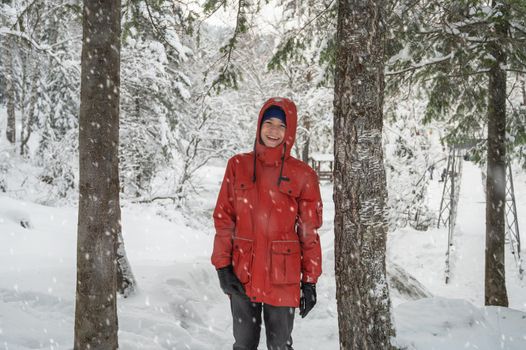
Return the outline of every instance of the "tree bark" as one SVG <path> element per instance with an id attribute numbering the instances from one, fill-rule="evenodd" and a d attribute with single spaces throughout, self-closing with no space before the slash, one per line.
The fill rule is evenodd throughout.
<path id="1" fill-rule="evenodd" d="M 310 119 L 310 115 L 306 114 L 303 119 L 303 125 L 305 129 L 305 140 L 302 151 L 302 161 L 308 164 L 309 164 L 309 160 L 310 136 L 310 126 L 311 128 Z"/>
<path id="2" fill-rule="evenodd" d="M 13 40 L 10 38 L 5 38 L 5 54 L 4 52 L 5 63 L 6 94 L 7 106 L 7 115 L 6 138 L 10 143 L 15 144 L 16 140 L 16 127 L 15 104 L 15 96 L 14 75 L 12 54 L 13 46 Z"/>
<path id="3" fill-rule="evenodd" d="M 116 248 L 120 226 L 119 182 L 118 169 L 119 119 L 120 59 L 120 0 L 105 1 L 84 0 L 83 15 L 83 43 L 81 61 L 81 95 L 79 125 L 79 196 L 77 254 L 77 278 L 74 349 L 118 349 L 117 333 L 118 327 L 116 300 L 117 279 L 116 266 Z"/>
<path id="4" fill-rule="evenodd" d="M 33 130 L 33 126 L 35 118 L 35 111 L 39 96 L 38 92 L 38 88 L 40 76 L 40 70 L 38 66 L 38 60 L 33 59 L 31 63 L 31 87 L 30 91 L 29 104 L 27 114 L 27 119 L 22 124 L 20 134 L 20 155 L 23 156 L 28 153 L 28 147 L 27 145 Z"/>
<path id="5" fill-rule="evenodd" d="M 394 335 L 390 313 L 390 303 L 385 264 L 386 240 L 388 225 L 386 208 L 387 194 L 382 144 L 384 73 L 384 26 L 383 22 L 384 1 L 339 0 L 338 9 L 337 45 L 334 106 L 334 146 L 335 158 L 334 181 L 335 223 L 335 265 L 339 331 L 341 349 L 372 350 L 391 349 L 390 337 Z"/>
<path id="6" fill-rule="evenodd" d="M 506 64 L 507 57 L 500 41 L 491 41 L 491 51 L 494 61 L 489 73 L 489 84 L 488 89 L 489 93 L 488 106 L 488 134 L 487 139 L 488 145 L 487 160 L 486 197 L 486 237 L 485 260 L 485 305 L 508 306 L 508 302 L 505 275 L 505 225 L 506 179 L 506 73 L 501 67 Z M 495 26 L 495 32 L 498 37 L 506 37 L 508 32 L 508 23 L 504 20 L 498 22 Z M 506 7 L 501 4 L 503 16 L 507 13 Z M 494 1 L 493 6 L 497 6 Z"/>
<path id="7" fill-rule="evenodd" d="M 134 294 L 136 290 L 136 281 L 134 277 L 133 273 L 126 254 L 122 232 L 120 225 L 119 224 L 118 232 L 116 252 L 117 268 L 117 292 L 126 298 L 127 297 Z M 120 217 L 120 208 L 118 208 L 119 212 L 119 219 Z"/>

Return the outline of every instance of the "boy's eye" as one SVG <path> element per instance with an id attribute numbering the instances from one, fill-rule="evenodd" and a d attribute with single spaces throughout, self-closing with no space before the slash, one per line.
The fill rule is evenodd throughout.
<path id="1" fill-rule="evenodd" d="M 263 121 L 263 125 L 273 126 L 276 127 L 276 126 L 272 121 L 268 120 L 267 119 L 264 123 Z M 282 123 L 281 124 L 280 122 L 279 127 L 285 129 L 286 127 L 286 125 Z"/>

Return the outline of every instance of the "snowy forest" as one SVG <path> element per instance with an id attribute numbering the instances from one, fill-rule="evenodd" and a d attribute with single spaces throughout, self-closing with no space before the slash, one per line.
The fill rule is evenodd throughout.
<path id="1" fill-rule="evenodd" d="M 297 245 L 273 245 L 267 254 L 272 274 L 279 258 L 286 272 L 298 267 L 297 279 L 285 283 L 301 296 L 297 305 L 287 305 L 295 316 L 286 347 L 274 346 L 266 308 L 258 347 L 279 350 L 379 350 L 526 349 L 526 166 L 526 0 L 0 0 L 0 347 L 6 350 L 53 349 L 161 349 L 226 350 L 239 342 L 232 296 L 225 291 L 221 274 L 229 271 L 247 297 L 257 277 L 248 271 L 249 283 L 240 277 L 242 249 L 253 249 L 250 270 L 267 260 L 254 260 L 267 238 L 263 233 L 254 246 L 232 247 L 242 228 L 226 231 L 218 226 L 220 193 L 231 187 L 226 202 L 243 199 L 248 209 L 232 214 L 232 225 L 241 224 L 244 215 L 262 216 L 263 197 L 247 202 L 248 193 L 268 181 L 263 172 L 256 176 L 264 141 L 265 101 L 293 101 L 297 109 L 297 125 L 287 108 L 283 126 L 292 137 L 293 146 L 287 150 L 288 138 L 276 164 L 278 197 L 290 204 Z M 316 238 L 321 258 L 321 275 L 311 280 L 307 249 L 306 230 Z M 227 234 L 233 271 L 212 264 L 220 235 Z M 247 156 L 250 161 L 247 186 L 228 167 Z M 305 183 L 313 173 L 319 199 L 317 204 L 298 183 Z M 301 208 L 312 204 L 320 220 L 311 225 Z M 268 210 L 281 210 L 273 199 Z M 292 164 L 305 172 L 291 173 Z"/>

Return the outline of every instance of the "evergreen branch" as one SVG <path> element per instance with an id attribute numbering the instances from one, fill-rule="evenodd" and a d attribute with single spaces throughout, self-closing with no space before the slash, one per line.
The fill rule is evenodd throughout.
<path id="1" fill-rule="evenodd" d="M 465 36 L 461 35 L 469 33 L 456 33 L 453 31 L 438 29 L 431 31 L 413 31 L 410 33 L 418 37 L 418 35 L 423 36 L 439 36 L 445 34 L 451 36 L 449 37 L 458 38 L 469 42 L 476 43 L 480 43 L 484 44 L 492 41 L 496 41 L 500 39 L 496 38 L 491 39 L 483 37 Z"/>
<path id="2" fill-rule="evenodd" d="M 266 67 L 271 70 L 276 69 L 283 69 L 282 63 L 286 62 L 294 56 L 295 49 L 299 48 L 304 51 L 305 47 L 300 36 L 302 32 L 330 11 L 335 0 L 332 0 L 326 4 L 324 8 L 320 11 L 311 19 L 301 27 L 295 30 L 290 30 L 286 32 L 284 39 L 280 40 L 277 51 L 273 55 Z"/>
<path id="3" fill-rule="evenodd" d="M 233 36 L 229 41 L 227 56 L 227 61 L 229 64 L 231 57 L 232 53 L 235 47 L 235 43 L 237 42 L 237 37 L 241 32 L 245 32 L 247 30 L 244 26 L 243 12 L 244 0 L 238 0 L 238 9 L 236 17 L 236 25 Z"/>
<path id="4" fill-rule="evenodd" d="M 29 12 L 36 3 L 42 0 L 34 0 L 34 1 L 27 5 L 17 17 L 17 18 L 13 24 L 10 29 L 15 29 L 16 24 L 20 22 L 21 24 L 22 20 L 22 17 Z M 67 3 L 62 3 L 50 8 L 47 12 L 51 13 L 56 10 L 62 7 L 67 8 L 77 9 L 79 7 L 78 6 L 65 2 Z M 43 16 L 49 16 L 49 14 L 44 12 Z"/>
<path id="5" fill-rule="evenodd" d="M 451 52 L 445 56 L 433 57 L 429 58 L 427 61 L 421 62 L 403 69 L 396 71 L 389 71 L 387 70 L 383 73 L 387 76 L 392 76 L 401 75 L 410 72 L 417 71 L 425 67 L 439 64 L 455 58 L 455 52 Z M 474 44 L 464 49 L 471 50 L 476 48 L 480 45 Z M 386 67 L 393 66 L 396 62 L 396 60 L 391 59 L 392 62 L 386 64 Z"/>
<path id="6" fill-rule="evenodd" d="M 227 1 L 228 0 L 206 0 L 203 5 L 203 10 L 204 8 L 205 13 L 210 12 L 211 8 L 213 13 L 214 12 L 217 11 L 217 6 L 216 8 L 213 7 L 217 4 L 219 4 L 219 6 L 218 7 L 225 6 L 226 9 Z"/>
<path id="7" fill-rule="evenodd" d="M 526 16 L 526 8 L 519 5 L 518 4 L 518 7 L 516 3 L 512 1 L 508 1 L 507 5 L 512 9 L 510 10 L 512 10 L 516 11 L 524 16 Z M 522 2 L 522 4 L 524 7 L 524 2 Z"/>
<path id="8" fill-rule="evenodd" d="M 209 13 L 199 22 L 197 26 L 199 31 L 203 22 L 215 14 L 220 8 L 226 4 L 226 0 L 224 1 L 220 1 L 218 6 L 212 10 L 210 11 L 206 10 L 204 11 Z"/>
<path id="9" fill-rule="evenodd" d="M 163 42 L 168 46 L 177 52 L 178 52 L 182 55 L 184 53 L 179 52 L 179 50 L 170 43 L 169 42 L 164 34 L 159 28 L 155 22 L 152 15 L 148 1 L 149 0 L 144 0 L 150 21 L 155 30 L 158 34 Z"/>
<path id="10" fill-rule="evenodd" d="M 298 35 L 314 22 L 319 19 L 319 18 L 330 10 L 331 6 L 334 2 L 334 0 L 331 0 L 326 6 L 323 10 L 322 10 L 313 18 L 309 21 L 296 32 L 296 35 Z"/>
<path id="11" fill-rule="evenodd" d="M 209 88 L 206 93 L 206 95 L 220 83 L 227 78 L 229 68 L 231 64 L 232 57 L 237 41 L 239 34 L 246 32 L 245 18 L 243 12 L 246 0 L 238 0 L 238 9 L 236 17 L 236 24 L 234 32 L 227 45 L 222 47 L 220 50 L 224 52 L 222 56 L 218 60 L 218 61 L 226 58 L 226 62 L 221 72 L 218 77 L 214 80 Z"/>
<path id="12" fill-rule="evenodd" d="M 481 74 L 485 74 L 490 72 L 489 68 L 488 70 L 484 70 L 467 73 L 461 74 L 453 74 L 443 75 L 443 77 L 452 78 L 459 78 L 477 75 Z M 429 81 L 431 81 L 435 78 L 426 78 L 428 79 L 423 79 L 424 82 Z"/>
<path id="13" fill-rule="evenodd" d="M 427 66 L 429 66 L 442 63 L 452 59 L 454 57 L 454 53 L 453 52 L 443 57 L 436 57 L 431 59 L 431 60 L 414 65 L 407 68 L 396 71 L 385 71 L 385 76 L 393 76 L 400 75 L 404 74 L 408 72 L 412 72 L 418 70 Z"/>
<path id="14" fill-rule="evenodd" d="M 450 30 L 445 30 L 446 33 L 456 35 L 463 29 L 467 28 L 468 27 L 473 27 L 481 25 L 487 26 L 489 24 L 487 20 L 491 19 L 494 13 L 493 13 L 482 19 L 473 21 L 471 22 L 455 22 L 453 23 L 445 22 L 443 27 L 447 28 Z"/>
<path id="15" fill-rule="evenodd" d="M 0 36 L 6 36 L 10 35 L 18 38 L 23 40 L 27 43 L 32 47 L 39 51 L 46 53 L 48 55 L 55 61 L 59 64 L 59 66 L 65 69 L 69 69 L 71 68 L 80 75 L 80 71 L 78 67 L 71 65 L 66 65 L 61 61 L 59 57 L 49 49 L 49 45 L 45 46 L 38 43 L 24 32 L 9 30 L 5 28 L 0 28 Z M 66 71 L 62 70 L 65 75 L 67 75 Z"/>
<path id="16" fill-rule="evenodd" d="M 441 26 L 433 25 L 430 30 L 421 30 L 413 32 L 414 34 L 419 35 L 442 34 L 446 33 L 452 35 L 457 36 L 461 30 L 467 27 L 479 25 L 487 25 L 489 24 L 487 20 L 488 18 L 471 22 L 467 23 L 466 22 L 450 23 L 445 23 Z M 461 25 L 457 23 L 462 23 Z"/>
<path id="17" fill-rule="evenodd" d="M 397 13 L 394 11 L 400 6 L 400 2 L 401 1 L 398 0 L 394 1 L 388 1 L 385 13 L 387 14 L 391 14 L 392 16 L 396 16 L 396 18 L 399 18 Z M 404 12 L 408 13 L 408 10 L 413 8 L 413 7 L 417 5 L 419 0 L 417 0 L 413 2 L 414 3 L 408 5 L 403 8 Z"/>
<path id="18" fill-rule="evenodd" d="M 526 35 L 526 28 L 523 26 L 515 22 L 510 21 L 509 23 L 511 27 L 523 34 Z"/>
<path id="19" fill-rule="evenodd" d="M 477 26 L 486 28 L 486 27 L 493 22 L 490 21 L 498 11 L 494 11 L 489 13 L 483 18 L 470 18 L 467 20 L 455 22 L 449 22 L 444 19 L 437 24 L 433 25 L 434 24 L 429 25 L 430 29 L 426 30 L 411 31 L 411 34 L 418 35 L 426 36 L 431 35 L 441 35 L 445 34 L 450 35 L 454 37 L 459 37 L 459 36 L 466 40 L 475 42 L 479 42 L 481 39 L 476 38 L 462 37 L 462 33 L 463 34 L 469 34 L 464 30 L 472 28 Z M 482 43 L 487 41 L 487 39 L 482 39 Z"/>
<path id="20" fill-rule="evenodd" d="M 518 74 L 515 75 L 515 80 L 511 86 L 511 88 L 510 88 L 506 98 L 510 104 L 513 110 L 513 106 L 512 101 L 510 101 L 511 96 L 518 85 L 520 81 L 520 75 Z"/>
<path id="21" fill-rule="evenodd" d="M 526 74 L 526 70 L 515 69 L 511 68 L 502 69 L 505 70 L 503 71 L 518 73 Z"/>

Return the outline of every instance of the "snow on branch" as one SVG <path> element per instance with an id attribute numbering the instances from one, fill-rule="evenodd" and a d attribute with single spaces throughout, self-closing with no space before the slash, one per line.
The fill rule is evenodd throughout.
<path id="1" fill-rule="evenodd" d="M 417 70 L 427 66 L 438 64 L 449 60 L 453 59 L 454 55 L 454 51 L 448 54 L 449 55 L 438 57 L 434 57 L 428 60 L 423 62 L 419 62 L 418 64 L 396 71 L 392 71 L 386 70 L 385 73 L 386 76 L 391 76 L 398 75 Z"/>
<path id="2" fill-rule="evenodd" d="M 67 64 L 60 59 L 51 49 L 50 45 L 44 45 L 40 44 L 24 32 L 19 31 L 11 30 L 5 27 L 0 27 L 0 36 L 13 36 L 21 39 L 37 50 L 45 53 L 55 61 L 61 67 L 64 74 L 67 75 L 67 69 L 73 69 L 76 73 L 80 75 L 79 67 L 75 66 L 76 65 Z"/>

